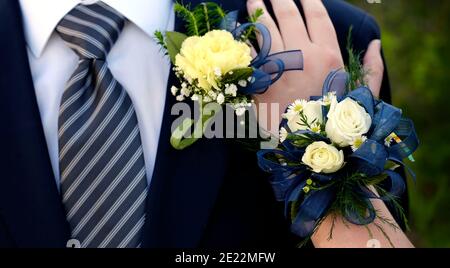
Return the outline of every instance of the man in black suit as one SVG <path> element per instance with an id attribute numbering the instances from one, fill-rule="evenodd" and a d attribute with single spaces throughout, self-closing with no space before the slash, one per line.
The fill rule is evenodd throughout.
<path id="1" fill-rule="evenodd" d="M 74 71 L 78 58 L 70 49 L 81 52 L 73 47 L 63 47 L 61 38 L 67 42 L 68 29 L 81 13 L 92 13 L 83 7 L 68 15 L 62 13 L 57 22 L 41 16 L 33 25 L 26 22 L 33 16 L 25 1 L 5 0 L 0 3 L 0 123 L 2 127 L 0 134 L 0 234 L 0 247 L 66 247 L 76 228 L 85 228 L 92 243 L 80 246 L 128 246 L 124 243 L 133 231 L 140 234 L 140 239 L 132 246 L 151 247 L 257 247 L 293 247 L 298 240 L 290 232 L 279 205 L 275 200 L 266 175 L 258 169 L 254 153 L 247 151 L 236 143 L 223 139 L 208 140 L 204 139 L 183 151 L 175 150 L 169 146 L 170 128 L 174 118 L 169 114 L 174 99 L 164 93 L 160 102 L 156 102 L 162 95 L 145 96 L 133 91 L 133 86 L 144 89 L 143 83 L 130 81 L 133 74 L 121 75 L 120 64 L 127 64 L 127 57 L 131 57 L 131 63 L 139 62 L 135 54 L 118 53 L 120 48 L 113 48 L 108 56 L 108 68 L 128 92 L 134 104 L 141 132 L 143 153 L 140 157 L 144 162 L 148 186 L 144 205 L 145 223 L 136 222 L 136 229 L 129 230 L 115 243 L 116 238 L 108 235 L 95 244 L 96 238 L 95 226 L 103 226 L 101 221 L 84 224 L 68 218 L 73 204 L 66 203 L 67 192 L 72 188 L 59 181 L 65 174 L 59 169 L 63 164 L 58 162 L 58 135 L 51 132 L 51 125 L 56 134 L 56 124 L 58 119 L 46 94 L 42 94 L 41 88 L 49 87 L 62 88 L 51 83 L 61 80 Z M 358 51 L 365 51 L 371 41 L 380 38 L 378 26 L 369 15 L 339 0 L 323 1 L 336 30 L 343 59 L 348 58 L 345 49 L 348 30 L 353 26 L 353 46 Z M 150 28 L 146 28 L 146 12 L 140 15 L 133 12 L 131 7 L 141 1 L 127 1 L 127 7 L 119 8 L 119 4 L 104 0 L 106 4 L 116 9 L 122 15 L 112 15 L 118 22 L 123 16 L 131 21 L 126 24 L 116 46 L 133 47 Z M 148 140 L 144 118 L 150 118 L 139 102 L 140 97 L 150 99 L 151 105 L 161 105 L 161 117 L 153 140 Z M 240 10 L 240 21 L 247 17 L 246 0 L 217 1 L 226 10 Z M 380 95 L 385 101 L 390 99 L 389 83 L 385 72 Z M 47 23 L 51 23 L 52 31 L 42 34 L 44 42 L 30 28 L 48 27 Z M 104 14 L 89 14 L 99 20 L 99 24 L 111 20 L 102 16 L 113 11 L 101 4 Z M 163 17 L 170 17 L 168 10 L 159 1 L 152 9 L 164 12 Z M 151 47 L 142 47 L 142 58 L 151 57 Z M 71 8 L 58 6 L 68 11 L 81 1 L 59 1 L 70 4 Z M 173 74 L 163 84 L 170 87 L 176 79 Z M 177 19 L 172 27 L 176 30 L 182 29 L 183 23 Z M 65 96 L 55 88 L 54 99 L 59 100 Z M 58 77 L 56 69 L 69 69 Z M 200 0 L 190 0 L 183 3 L 199 4 Z M 139 68 L 149 72 L 157 71 L 153 69 L 146 70 L 142 62 Z M 52 63 L 57 61 L 66 61 L 57 67 Z M 114 235 L 123 233 L 120 228 Z M 90 58 L 81 54 L 81 59 Z M 82 1 L 91 4 L 96 1 Z"/>

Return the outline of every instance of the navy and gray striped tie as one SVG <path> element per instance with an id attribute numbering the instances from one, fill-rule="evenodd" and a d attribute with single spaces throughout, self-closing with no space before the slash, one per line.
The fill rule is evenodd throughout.
<path id="1" fill-rule="evenodd" d="M 59 155 L 62 197 L 66 212 L 67 219 L 70 224 L 73 238 L 79 240 L 82 247 L 140 247 L 141 232 L 145 219 L 145 201 L 147 193 L 146 174 L 140 135 L 137 119 L 131 100 L 121 85 L 115 80 L 107 66 L 106 57 L 124 26 L 125 18 L 110 7 L 101 2 L 90 5 L 78 5 L 63 18 L 57 27 L 57 31 L 64 41 L 79 57 L 79 65 L 67 84 L 61 102 L 59 118 Z"/>

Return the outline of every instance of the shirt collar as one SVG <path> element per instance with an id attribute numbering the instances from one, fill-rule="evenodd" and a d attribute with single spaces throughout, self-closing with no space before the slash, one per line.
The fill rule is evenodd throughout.
<path id="1" fill-rule="evenodd" d="M 25 36 L 28 46 L 33 54 L 37 57 L 41 55 L 50 37 L 60 20 L 78 4 L 82 2 L 94 2 L 89 0 L 19 0 L 23 15 Z M 143 0 L 104 0 L 102 1 L 115 9 L 140 28 L 149 36 L 153 36 L 154 31 L 160 29 L 166 29 L 169 21 L 172 4 L 172 0 L 159 0 L 155 1 Z"/>

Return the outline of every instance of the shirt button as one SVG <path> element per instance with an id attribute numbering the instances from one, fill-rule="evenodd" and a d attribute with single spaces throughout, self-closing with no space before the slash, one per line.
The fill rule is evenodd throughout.
<path id="1" fill-rule="evenodd" d="M 75 239 L 71 239 L 67 241 L 66 247 L 69 248 L 81 248 L 81 244 L 79 240 Z"/>

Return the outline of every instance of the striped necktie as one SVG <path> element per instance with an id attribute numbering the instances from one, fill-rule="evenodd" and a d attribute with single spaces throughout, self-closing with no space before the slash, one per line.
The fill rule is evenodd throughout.
<path id="1" fill-rule="evenodd" d="M 61 20 L 56 29 L 63 40 L 79 57 L 78 67 L 67 83 L 61 102 L 58 125 L 60 173 L 61 177 L 61 191 L 67 219 L 71 228 L 72 238 L 78 240 L 82 247 L 139 247 L 141 242 L 141 232 L 145 219 L 145 201 L 147 193 L 147 186 L 145 166 L 139 129 L 136 114 L 131 100 L 124 89 L 114 78 L 107 65 L 106 56 L 118 38 L 125 22 L 125 18 L 110 7 L 101 2 L 90 5 L 78 5 Z"/>

